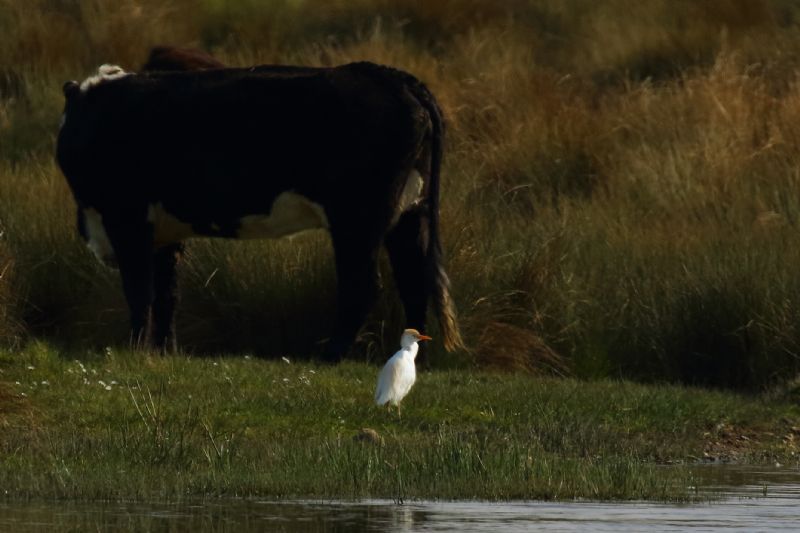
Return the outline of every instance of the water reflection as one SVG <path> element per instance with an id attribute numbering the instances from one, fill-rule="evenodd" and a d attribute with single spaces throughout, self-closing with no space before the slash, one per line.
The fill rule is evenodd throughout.
<path id="1" fill-rule="evenodd" d="M 179 505 L 149 504 L 0 503 L 0 531 L 151 531 L 172 532 L 195 531 L 234 531 L 241 533 L 252 531 L 322 531 L 329 532 L 370 531 L 393 532 L 420 531 L 484 531 L 495 529 L 506 531 L 640 531 L 644 529 L 667 531 L 704 530 L 796 530 L 800 521 L 800 469 L 761 469 L 717 465 L 699 467 L 695 472 L 700 485 L 724 497 L 720 502 L 684 505 L 644 503 L 542 502 L 485 503 L 481 502 L 416 502 L 399 505 L 389 501 L 343 502 L 299 502 L 285 503 L 249 500 L 221 500 Z"/>
<path id="2" fill-rule="evenodd" d="M 242 500 L 227 500 L 192 504 L 173 505 L 137 503 L 109 503 L 93 504 L 59 503 L 34 504 L 6 503 L 0 504 L 0 532 L 51 531 L 150 531 L 172 532 L 199 531 L 217 532 L 234 530 L 238 533 L 253 531 L 270 531 L 303 532 L 308 531 L 349 532 L 355 529 L 365 531 L 416 531 L 415 526 L 426 522 L 428 513 L 423 506 L 396 505 L 392 502 L 376 501 L 357 503 L 338 502 L 334 503 L 298 502 L 288 503 Z"/>

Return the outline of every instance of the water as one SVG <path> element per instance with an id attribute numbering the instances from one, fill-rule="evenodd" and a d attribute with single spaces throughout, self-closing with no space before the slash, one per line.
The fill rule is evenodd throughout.
<path id="1" fill-rule="evenodd" d="M 219 500 L 194 504 L 101 504 L 39 503 L 34 504 L 0 503 L 0 532 L 55 531 L 234 531 L 241 533 L 252 531 L 378 531 L 382 532 L 443 531 L 475 532 L 480 531 L 687 531 L 800 531 L 800 469 L 764 469 L 719 465 L 698 468 L 702 488 L 720 496 L 720 500 L 712 503 L 686 504 L 571 502 L 522 502 L 500 503 L 470 502 L 412 502 L 399 505 L 390 501 L 338 502 L 334 503 L 304 502 L 283 503 L 252 500 Z"/>

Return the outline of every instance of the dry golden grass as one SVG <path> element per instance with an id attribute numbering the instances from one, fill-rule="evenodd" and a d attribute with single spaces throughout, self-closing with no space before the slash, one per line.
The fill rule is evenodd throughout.
<path id="1" fill-rule="evenodd" d="M 11 254 L 6 245 L 0 241 L 0 341 L 5 345 L 14 345 L 17 343 L 20 326 L 16 322 L 13 311 L 14 302 L 13 297 L 14 262 Z"/>

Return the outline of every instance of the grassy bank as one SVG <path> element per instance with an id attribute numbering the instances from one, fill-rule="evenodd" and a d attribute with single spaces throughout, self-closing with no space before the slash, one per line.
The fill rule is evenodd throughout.
<path id="1" fill-rule="evenodd" d="M 258 496 L 272 498 L 522 498 L 565 499 L 576 498 L 681 500 L 691 497 L 686 488 L 697 483 L 683 465 L 709 457 L 795 465 L 800 411 L 787 395 L 756 398 L 670 386 L 647 386 L 611 381 L 587 382 L 465 371 L 438 371 L 423 374 L 404 405 L 402 418 L 371 405 L 376 369 L 359 362 L 324 368 L 300 362 L 266 361 L 245 357 L 207 358 L 157 357 L 117 352 L 68 354 L 39 343 L 20 353 L 3 352 L 0 356 L 0 487 L 7 498 L 65 498 L 75 500 L 175 500 L 216 496 Z M 378 440 L 357 440 L 363 427 L 377 431 Z"/>

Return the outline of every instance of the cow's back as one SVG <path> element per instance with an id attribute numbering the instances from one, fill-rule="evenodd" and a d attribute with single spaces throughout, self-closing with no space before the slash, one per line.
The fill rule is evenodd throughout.
<path id="1" fill-rule="evenodd" d="M 108 195 L 112 189 L 127 198 L 142 195 L 170 203 L 190 192 L 194 202 L 207 211 L 221 198 L 233 195 L 246 200 L 238 207 L 246 212 L 256 208 L 247 203 L 262 204 L 284 190 L 294 189 L 310 197 L 324 197 L 331 188 L 349 188 L 355 193 L 372 185 L 357 178 L 391 161 L 395 154 L 404 154 L 415 141 L 415 124 L 404 100 L 383 84 L 351 67 L 323 68 L 266 66 L 249 69 L 223 69 L 200 72 L 175 72 L 135 74 L 99 84 L 76 96 L 84 101 L 67 105 L 65 122 L 59 137 L 59 157 L 72 184 L 80 189 L 82 184 Z"/>

